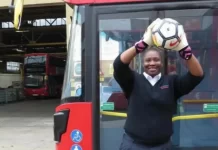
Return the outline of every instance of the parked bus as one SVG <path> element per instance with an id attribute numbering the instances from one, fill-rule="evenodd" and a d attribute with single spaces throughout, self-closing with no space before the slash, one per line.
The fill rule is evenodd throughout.
<path id="1" fill-rule="evenodd" d="M 43 53 L 33 53 L 31 54 L 26 54 L 24 60 L 24 92 L 26 97 L 60 97 L 62 91 L 63 77 L 64 79 L 65 61 L 65 56 L 51 54 Z"/>

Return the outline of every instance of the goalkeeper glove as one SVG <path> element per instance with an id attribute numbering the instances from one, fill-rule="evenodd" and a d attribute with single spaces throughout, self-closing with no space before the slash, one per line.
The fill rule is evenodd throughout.
<path id="1" fill-rule="evenodd" d="M 147 28 L 147 29 L 144 34 L 142 39 L 139 41 L 135 43 L 135 45 L 136 53 L 140 53 L 144 51 L 148 46 L 153 46 L 154 44 L 152 38 L 152 29 L 155 25 L 155 24 L 162 19 L 158 18 L 150 24 Z"/>
<path id="2" fill-rule="evenodd" d="M 182 27 L 183 32 L 182 36 L 180 38 L 180 42 L 178 46 L 173 49 L 174 50 L 179 52 L 181 58 L 186 59 L 184 60 L 188 60 L 191 59 L 192 55 L 191 47 L 189 45 L 187 40 L 186 35 Z"/>

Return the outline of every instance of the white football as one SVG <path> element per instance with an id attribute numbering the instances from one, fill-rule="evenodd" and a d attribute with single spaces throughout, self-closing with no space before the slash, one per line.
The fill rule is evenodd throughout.
<path id="1" fill-rule="evenodd" d="M 182 34 L 184 34 L 184 30 L 182 25 L 180 23 L 173 19 L 169 18 L 166 18 L 162 19 L 153 27 L 152 32 L 152 39 L 155 45 L 155 46 L 169 50 L 170 50 L 176 47 L 180 43 Z"/>

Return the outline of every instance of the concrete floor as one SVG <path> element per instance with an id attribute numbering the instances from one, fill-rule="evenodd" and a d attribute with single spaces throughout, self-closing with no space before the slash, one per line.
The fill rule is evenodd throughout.
<path id="1" fill-rule="evenodd" d="M 0 150 L 55 150 L 55 143 L 53 140 L 53 116 L 55 108 L 59 104 L 59 100 L 30 100 L 21 102 L 2 105 L 0 105 Z M 206 148 L 206 150 L 217 150 L 217 142 L 218 138 L 217 134 L 218 132 L 217 119 L 211 119 L 209 120 L 187 121 L 180 122 L 180 145 L 186 147 L 193 147 L 198 146 Z M 109 117 L 103 117 L 101 124 L 101 150 L 118 150 L 121 142 L 123 131 L 123 126 L 125 119 Z M 207 148 L 207 146 L 216 146 L 213 148 Z M 178 129 L 175 130 L 178 132 Z M 112 137 L 114 138 L 107 138 Z"/>
<path id="2" fill-rule="evenodd" d="M 55 150 L 55 144 L 53 140 L 53 114 L 55 107 L 59 104 L 59 100 L 29 100 L 31 101 L 26 101 L 15 103 L 0 105 L 0 150 Z"/>

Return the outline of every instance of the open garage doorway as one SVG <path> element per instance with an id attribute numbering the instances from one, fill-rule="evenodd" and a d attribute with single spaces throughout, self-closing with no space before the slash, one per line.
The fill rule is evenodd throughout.
<path id="1" fill-rule="evenodd" d="M 64 72 L 67 52 L 66 39 L 66 7 L 64 3 L 59 3 L 52 6 L 45 5 L 35 6 L 33 5 L 24 7 L 20 31 L 15 31 L 13 23 L 13 14 L 9 13 L 8 8 L 0 9 L 0 82 L 0 109 L 1 125 L 0 134 L 2 135 L 1 140 L 0 150 L 49 150 L 54 149 L 53 136 L 52 127 L 53 129 L 53 114 L 56 106 L 60 103 L 60 99 Z"/>

